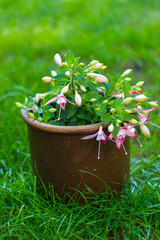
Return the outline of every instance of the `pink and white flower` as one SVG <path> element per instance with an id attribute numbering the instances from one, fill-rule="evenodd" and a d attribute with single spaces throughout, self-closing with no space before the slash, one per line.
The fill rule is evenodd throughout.
<path id="1" fill-rule="evenodd" d="M 100 126 L 98 132 L 95 133 L 81 138 L 82 140 L 86 140 L 91 139 L 95 137 L 97 138 L 95 139 L 99 142 L 98 153 L 98 159 L 100 159 L 100 146 L 103 142 L 105 145 L 106 136 L 108 139 L 108 136 L 104 133 L 103 128 L 103 126 Z"/>

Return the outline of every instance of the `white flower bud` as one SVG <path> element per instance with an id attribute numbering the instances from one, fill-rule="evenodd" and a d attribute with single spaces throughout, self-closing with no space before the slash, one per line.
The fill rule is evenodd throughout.
<path id="1" fill-rule="evenodd" d="M 141 87 L 144 83 L 144 81 L 139 81 L 136 85 L 136 87 Z"/>
<path id="2" fill-rule="evenodd" d="M 98 60 L 94 60 L 90 62 L 89 66 L 92 66 L 97 64 L 98 63 L 100 62 Z"/>
<path id="3" fill-rule="evenodd" d="M 56 71 L 51 71 L 51 75 L 54 77 L 58 75 L 57 74 Z"/>
<path id="4" fill-rule="evenodd" d="M 37 105 L 33 105 L 31 109 L 32 109 L 33 112 L 37 112 L 38 110 L 38 106 Z"/>
<path id="5" fill-rule="evenodd" d="M 80 85 L 80 89 L 84 92 L 86 92 L 86 88 L 82 85 Z"/>
<path id="6" fill-rule="evenodd" d="M 28 116 L 29 118 L 33 118 L 34 119 L 35 118 L 33 113 L 29 112 L 28 111 Z"/>
<path id="7" fill-rule="evenodd" d="M 91 69 L 100 69 L 103 65 L 103 63 L 99 63 L 99 62 L 91 67 L 93 68 Z"/>
<path id="8" fill-rule="evenodd" d="M 82 100 L 81 96 L 79 95 L 77 91 L 75 93 L 75 103 L 79 106 L 81 106 Z"/>
<path id="9" fill-rule="evenodd" d="M 143 135 L 147 137 L 150 137 L 150 132 L 148 128 L 147 129 L 146 125 L 142 124 L 140 125 L 140 129 Z"/>
<path id="10" fill-rule="evenodd" d="M 50 77 L 46 76 L 42 78 L 43 81 L 47 83 L 53 81 L 54 79 Z"/>
<path id="11" fill-rule="evenodd" d="M 65 74 L 66 77 L 70 77 L 70 71 L 66 71 Z"/>
<path id="12" fill-rule="evenodd" d="M 124 99 L 123 104 L 128 104 L 132 102 L 132 97 L 127 97 L 129 98 Z"/>
<path id="13" fill-rule="evenodd" d="M 115 111 L 115 108 L 111 108 L 110 112 L 113 113 L 115 113 L 116 109 Z"/>
<path id="14" fill-rule="evenodd" d="M 88 101 L 93 102 L 97 101 L 97 99 L 95 98 L 93 98 Z"/>
<path id="15" fill-rule="evenodd" d="M 103 101 L 102 104 L 107 104 L 109 100 L 108 101 L 107 99 Z"/>
<path id="16" fill-rule="evenodd" d="M 130 122 L 132 124 L 138 124 L 138 121 L 135 119 L 131 119 Z"/>
<path id="17" fill-rule="evenodd" d="M 22 108 L 23 106 L 21 103 L 17 102 L 15 102 L 15 103 L 18 108 Z"/>
<path id="18" fill-rule="evenodd" d="M 114 127 L 113 124 L 110 124 L 108 127 L 108 132 L 113 132 L 114 131 Z"/>
<path id="19" fill-rule="evenodd" d="M 136 96 L 134 99 L 138 102 L 142 102 L 147 100 L 147 97 L 145 95 L 139 94 L 141 95 Z"/>
<path id="20" fill-rule="evenodd" d="M 152 101 L 154 102 L 149 102 L 149 105 L 153 107 L 158 107 L 157 101 Z"/>
<path id="21" fill-rule="evenodd" d="M 53 113 L 57 111 L 56 108 L 52 108 L 48 110 L 49 112 Z"/>
<path id="22" fill-rule="evenodd" d="M 79 63 L 80 66 L 84 66 L 85 64 L 81 62 L 82 63 Z"/>
<path id="23" fill-rule="evenodd" d="M 107 68 L 108 67 L 104 65 L 100 68 L 103 70 Z"/>
<path id="24" fill-rule="evenodd" d="M 132 70 L 133 69 L 128 69 L 126 70 L 125 70 L 123 74 L 122 73 L 121 77 L 124 77 L 130 74 Z"/>
<path id="25" fill-rule="evenodd" d="M 142 110 L 142 107 L 139 105 L 137 106 L 138 110 Z"/>
<path id="26" fill-rule="evenodd" d="M 127 81 L 131 81 L 132 79 L 128 77 L 124 79 Z"/>
<path id="27" fill-rule="evenodd" d="M 87 76 L 89 76 L 91 78 L 95 79 L 96 78 L 98 74 L 94 73 L 88 73 Z"/>
<path id="28" fill-rule="evenodd" d="M 138 92 L 142 90 L 141 89 L 140 87 L 136 87 L 135 86 L 134 91 Z"/>
<path id="29" fill-rule="evenodd" d="M 62 61 L 61 56 L 57 53 L 56 55 L 55 53 L 54 59 L 56 64 L 60 66 L 62 66 Z"/>
<path id="30" fill-rule="evenodd" d="M 69 88 L 69 86 L 67 84 L 61 91 L 63 94 L 68 92 Z"/>
<path id="31" fill-rule="evenodd" d="M 119 127 L 119 123 L 116 123 L 116 126 Z"/>

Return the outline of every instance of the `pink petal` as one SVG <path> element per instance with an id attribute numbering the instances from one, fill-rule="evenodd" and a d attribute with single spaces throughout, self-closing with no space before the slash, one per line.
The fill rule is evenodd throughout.
<path id="1" fill-rule="evenodd" d="M 137 137 L 134 133 L 129 130 L 125 129 L 122 130 L 124 130 L 126 135 L 132 137 L 137 138 Z"/>
<path id="2" fill-rule="evenodd" d="M 158 108 L 156 107 L 154 108 L 152 108 L 145 111 L 149 112 L 152 111 Z"/>
<path id="3" fill-rule="evenodd" d="M 78 105 L 70 101 L 64 96 L 62 97 L 66 98 L 64 99 L 73 105 Z"/>
<path id="4" fill-rule="evenodd" d="M 136 94 L 138 93 L 134 91 L 130 91 L 130 95 Z"/>
<path id="5" fill-rule="evenodd" d="M 117 138 L 116 141 L 116 145 L 118 149 L 119 150 L 120 150 L 122 142 L 123 141 L 118 140 Z"/>
<path id="6" fill-rule="evenodd" d="M 98 135 L 98 131 L 97 133 L 86 136 L 81 138 L 81 140 L 84 140 L 91 139 L 97 136 Z"/>
<path id="7" fill-rule="evenodd" d="M 58 99 L 60 97 L 58 96 L 54 98 L 53 98 L 46 102 L 43 106 L 47 105 L 52 102 Z"/>

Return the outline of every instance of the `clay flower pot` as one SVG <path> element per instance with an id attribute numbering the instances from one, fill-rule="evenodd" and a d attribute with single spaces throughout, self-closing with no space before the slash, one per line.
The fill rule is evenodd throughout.
<path id="1" fill-rule="evenodd" d="M 74 188 L 85 189 L 86 185 L 94 191 L 99 191 L 100 189 L 105 192 L 105 184 L 102 182 L 105 181 L 108 187 L 119 192 L 127 181 L 129 175 L 130 161 L 130 150 L 129 137 L 124 142 L 125 147 L 129 155 L 125 155 L 122 147 L 120 151 L 116 148 L 116 144 L 111 141 L 106 141 L 106 144 L 101 144 L 101 150 L 100 159 L 97 159 L 98 143 L 95 139 L 83 140 L 79 139 L 89 134 L 97 132 L 99 128 L 99 124 L 86 125 L 82 126 L 59 126 L 41 123 L 28 117 L 28 112 L 22 109 L 22 116 L 28 127 L 28 132 L 32 164 L 33 170 L 33 174 L 37 176 L 37 179 L 41 178 L 45 185 L 51 184 L 54 185 L 54 189 L 57 194 L 62 196 L 62 193 L 69 193 L 73 195 L 75 191 Z"/>

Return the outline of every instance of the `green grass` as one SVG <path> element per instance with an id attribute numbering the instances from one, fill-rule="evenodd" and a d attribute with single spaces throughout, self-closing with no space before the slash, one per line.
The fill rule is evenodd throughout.
<path id="1" fill-rule="evenodd" d="M 82 56 L 82 61 L 89 62 L 91 53 L 97 59 L 105 63 L 111 73 L 115 71 L 120 74 L 127 68 L 134 68 L 133 76 L 135 80 L 146 80 L 145 87 L 152 92 L 153 100 L 159 100 L 160 88 L 159 70 L 160 66 L 160 30 L 159 26 L 160 18 L 160 1 L 140 0 L 119 0 L 115 1 L 107 0 L 92 0 L 85 1 L 77 0 L 41 1 L 35 0 L 31 1 L 17 0 L 13 2 L 2 0 L 0 4 L 0 59 L 1 63 L 0 70 L 0 194 L 0 240 L 25 239 L 56 239 L 85 239 L 123 239 L 127 240 L 144 239 L 160 239 L 160 186 L 159 173 L 160 169 L 159 136 L 159 130 L 150 125 L 151 139 L 140 138 L 144 148 L 139 148 L 136 142 L 132 141 L 131 172 L 130 182 L 118 198 L 109 197 L 107 193 L 95 195 L 92 203 L 87 202 L 82 206 L 75 201 L 66 205 L 63 198 L 56 201 L 52 190 L 43 194 L 36 191 L 36 182 L 32 175 L 26 128 L 14 103 L 16 101 L 23 101 L 24 97 L 37 92 L 45 92 L 49 88 L 40 80 L 44 75 L 48 75 L 49 71 L 54 67 L 53 57 L 56 52 L 63 54 L 70 48 L 75 54 Z M 153 113 L 152 119 L 154 123 L 160 124 L 159 110 Z"/>

